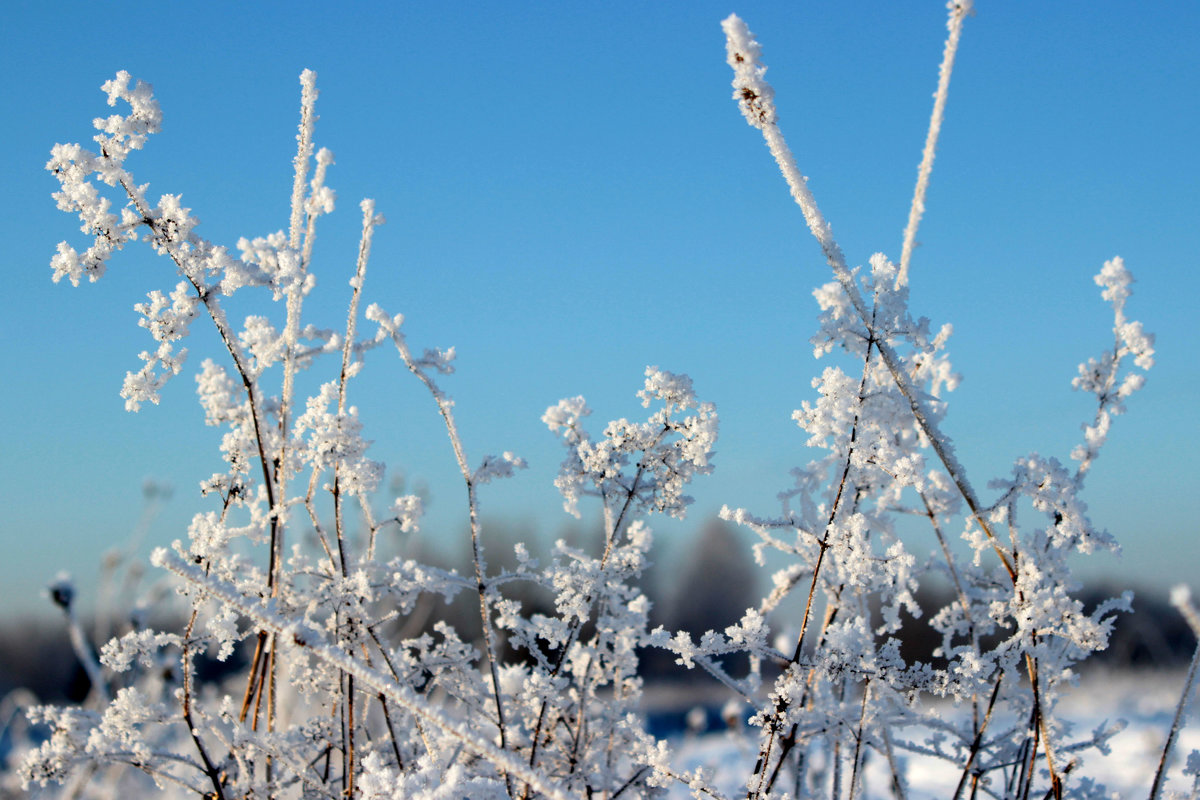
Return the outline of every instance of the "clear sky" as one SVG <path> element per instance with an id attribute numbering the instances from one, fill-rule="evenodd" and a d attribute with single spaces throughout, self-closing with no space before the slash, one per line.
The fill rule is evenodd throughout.
<path id="1" fill-rule="evenodd" d="M 198 233 L 223 245 L 286 228 L 301 69 L 318 71 L 317 144 L 332 149 L 339 208 L 319 229 L 309 323 L 341 327 L 360 223 L 359 198 L 372 196 L 389 223 L 377 232 L 366 298 L 405 316 L 413 347 L 458 347 L 458 373 L 447 380 L 471 460 L 512 449 L 532 468 L 484 493 L 484 513 L 544 542 L 570 522 L 551 484 L 562 456 L 539 416 L 562 396 L 586 395 L 596 423 L 641 412 L 635 396 L 646 364 L 689 374 L 722 416 L 716 473 L 692 486 L 697 501 L 687 526 L 653 522 L 681 550 L 691 529 L 726 503 L 770 515 L 791 467 L 809 460 L 789 413 L 812 394 L 813 289 L 830 275 L 765 147 L 732 103 L 720 20 L 736 10 L 762 42 L 785 133 L 851 264 L 881 250 L 897 260 L 945 34 L 942 2 L 381 3 L 223 2 L 144 5 L 13 1 L 0 28 L 3 270 L 0 464 L 0 600 L 10 615 L 38 606 L 37 590 L 63 568 L 89 585 L 102 552 L 127 541 L 140 516 L 144 478 L 172 483 L 175 494 L 140 549 L 183 537 L 191 514 L 206 507 L 196 483 L 218 469 L 219 430 L 203 427 L 191 375 L 215 341 L 197 324 L 188 371 L 165 390 L 162 405 L 128 415 L 117 392 L 149 341 L 132 305 L 177 281 L 170 264 L 141 246 L 117 255 L 103 281 L 78 288 L 50 283 L 49 260 L 59 240 L 82 244 L 76 220 L 53 207 L 54 179 L 42 169 L 54 142 L 91 142 L 91 118 L 110 113 L 99 86 L 122 68 L 155 86 L 165 129 L 127 163 L 152 194 L 177 192 L 203 223 Z M 1200 5 L 1188 0 L 1150 3 L 980 0 L 964 34 L 912 276 L 913 311 L 956 326 L 949 351 L 963 379 L 945 426 L 979 491 L 1030 450 L 1066 459 L 1094 408 L 1069 387 L 1078 362 L 1111 345 L 1111 314 L 1091 280 L 1106 259 L 1121 254 L 1138 281 L 1127 312 L 1157 335 L 1158 363 L 1095 467 L 1086 494 L 1094 520 L 1125 543 L 1123 561 L 1104 560 L 1092 571 L 1154 584 L 1200 578 L 1198 267 L 1200 248 Z M 452 458 L 428 395 L 391 354 L 377 352 L 353 389 L 376 457 L 428 486 L 432 497 L 422 536 L 448 543 L 462 537 L 464 513 Z"/>

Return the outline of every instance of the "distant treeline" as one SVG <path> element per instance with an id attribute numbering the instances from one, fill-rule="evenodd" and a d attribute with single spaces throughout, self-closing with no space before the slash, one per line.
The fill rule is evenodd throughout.
<path id="1" fill-rule="evenodd" d="M 752 563 L 746 544 L 731 527 L 715 519 L 704 525 L 684 557 L 667 563 L 658 558 L 646 578 L 646 591 L 653 604 L 651 623 L 672 630 L 685 630 L 698 639 L 707 630 L 721 630 L 737 621 L 762 593 L 759 583 L 765 571 Z M 0 622 L 0 698 L 17 688 L 26 688 L 46 702 L 79 701 L 85 697 L 90 684 L 72 649 L 64 620 L 43 617 L 36 619 L 11 619 Z M 1165 597 L 1135 586 L 1117 588 L 1099 584 L 1085 586 L 1079 595 L 1089 610 L 1127 587 L 1134 590 L 1133 614 L 1118 613 L 1108 649 L 1089 658 L 1084 668 L 1167 668 L 1186 664 L 1195 646 L 1189 627 Z M 946 605 L 950 591 L 923 588 L 916 598 L 927 614 L 920 620 L 908 619 L 900 634 L 902 655 L 909 661 L 938 662 L 934 654 L 941 640 L 927 625 L 928 615 Z M 473 598 L 464 592 L 449 608 L 438 598 L 403 621 L 411 636 L 428 629 L 439 619 L 448 623 L 467 636 L 479 630 L 478 608 Z M 664 651 L 644 653 L 641 664 L 645 681 L 712 680 L 705 672 L 684 670 Z M 245 654 L 235 653 L 227 662 L 199 659 L 198 680 L 215 680 L 244 666 Z M 526 613 L 550 613 L 551 596 L 531 587 L 520 599 Z M 109 619 L 84 626 L 90 631 L 123 632 L 131 628 L 129 620 Z M 169 620 L 153 620 L 158 630 L 183 629 L 183 619 L 173 626 Z M 745 668 L 735 662 L 726 665 L 736 676 Z M 495 547 L 497 562 L 506 549 Z M 106 632 L 92 638 L 107 638 Z"/>

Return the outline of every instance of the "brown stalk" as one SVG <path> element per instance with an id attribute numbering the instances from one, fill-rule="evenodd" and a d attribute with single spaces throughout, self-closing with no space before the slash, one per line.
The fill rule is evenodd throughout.
<path id="1" fill-rule="evenodd" d="M 270 655 L 268 650 L 268 654 L 262 662 L 262 667 L 258 681 L 260 689 L 256 694 L 252 722 L 252 729 L 257 731 L 260 711 L 264 693 L 261 689 L 267 682 L 267 676 L 269 669 Z"/>
<path id="2" fill-rule="evenodd" d="M 835 735 L 832 755 L 833 771 L 833 775 L 831 783 L 830 800 L 839 800 L 841 793 L 842 771 L 841 744 L 841 739 Z"/>
<path id="3" fill-rule="evenodd" d="M 882 730 L 882 736 L 885 748 L 885 754 L 891 771 L 892 783 L 892 791 L 897 800 L 907 800 L 900 774 L 899 768 L 895 760 L 890 734 L 885 726 Z"/>
<path id="4" fill-rule="evenodd" d="M 368 634 L 374 642 L 389 672 L 397 682 L 402 682 L 399 674 L 396 670 L 392 661 L 375 631 L 371 626 L 364 626 Z M 432 753 L 432 748 L 425 732 L 424 727 L 419 719 L 413 718 L 412 722 L 416 729 L 427 751 Z M 395 747 L 395 738 L 393 735 L 393 746 Z M 390 729 L 390 719 L 389 721 L 389 731 Z M 387 707 L 385 704 L 385 712 Z M 399 754 L 397 750 L 398 759 Z"/>
<path id="5" fill-rule="evenodd" d="M 261 660 L 264 643 L 268 633 L 264 630 L 260 630 L 257 636 L 256 646 L 249 670 L 249 675 L 239 715 L 239 722 L 244 722 L 250 706 L 254 691 L 257 685 L 254 678 L 258 671 Z"/>
<path id="6" fill-rule="evenodd" d="M 982 724 L 977 724 L 973 741 L 969 753 L 967 761 L 964 766 L 962 775 L 952 799 L 958 800 L 963 790 L 968 777 L 971 773 L 971 768 L 981 748 L 984 732 L 991 718 L 992 713 L 998 698 L 1003 676 L 1001 672 L 997 677 Z"/>
<path id="7" fill-rule="evenodd" d="M 974 622 L 969 599 L 961 582 L 955 562 L 933 508 L 924 492 L 917 490 L 943 554 L 962 608 L 970 639 L 975 649 L 979 651 L 980 643 L 976 627 Z M 978 696 L 972 695 L 972 719 L 976 742 L 980 741 L 982 730 L 979 717 Z M 986 717 L 990 716 L 991 708 L 996 699 L 993 694 L 983 726 L 987 724 Z M 955 797 L 962 791 L 961 781 Z M 974 752 L 970 757 L 974 759 Z"/>
<path id="8" fill-rule="evenodd" d="M 276 709 L 275 703 L 276 693 L 276 661 L 278 638 L 272 635 L 267 661 L 266 673 L 267 677 L 267 713 L 266 726 L 268 732 L 273 732 L 274 728 Z M 273 757 L 268 753 L 265 762 L 265 767 L 268 786 L 271 782 L 273 774 Z"/>
<path id="9" fill-rule="evenodd" d="M 861 408 L 865 400 L 872 348 L 875 342 L 873 332 L 867 346 L 854 420 L 851 427 L 850 438 L 840 481 L 825 527 L 811 581 L 801 627 L 794 652 L 788 664 L 789 669 L 799 663 L 811 614 L 813 601 L 833 525 L 839 510 L 848 480 L 857 437 Z M 764 791 L 769 791 L 791 746 L 783 746 L 778 761 L 768 782 L 766 774 L 775 738 L 779 732 L 782 718 L 789 705 L 781 698 L 777 703 L 755 766 L 755 773 L 759 778 L 758 788 L 748 793 L 749 797 L 759 796 Z"/>
<path id="10" fill-rule="evenodd" d="M 1149 800 L 1157 800 L 1165 779 L 1168 760 L 1175 743 L 1183 716 L 1192 692 L 1192 688 L 1200 665 L 1200 641 L 1198 641 L 1188 668 L 1178 704 L 1172 721 L 1172 725 L 1165 742 L 1152 784 Z M 1194 633 L 1200 638 L 1200 628 L 1194 628 Z M 1185 610 L 1185 616 L 1189 616 Z M 1189 624 L 1193 620 L 1189 618 Z"/>
<path id="11" fill-rule="evenodd" d="M 1054 763 L 1052 743 L 1047 726 L 1041 698 L 1038 664 L 1037 660 L 1027 651 L 1025 655 L 1027 670 L 1030 677 L 1034 701 L 1033 711 L 1036 728 L 1035 734 L 1039 732 L 1044 743 L 1045 757 L 1047 763 L 1051 784 L 1051 788 L 1057 800 L 1061 800 L 1062 792 L 1062 782 Z M 1036 645 L 1037 640 L 1036 633 L 1033 637 L 1032 645 Z M 1035 756 L 1036 754 L 1036 739 L 1035 741 Z"/>
<path id="12" fill-rule="evenodd" d="M 864 735 L 864 728 L 871 680 L 867 678 L 864 683 L 862 702 L 858 727 L 855 736 L 855 747 L 853 765 L 850 786 L 849 800 L 854 800 L 858 786 L 858 777 L 862 759 L 862 746 Z"/>
<path id="13" fill-rule="evenodd" d="M 190 650 L 193 630 L 198 614 L 197 608 L 193 607 L 184 635 L 182 647 L 183 684 L 182 713 L 189 732 L 204 765 L 204 772 L 212 784 L 214 800 L 225 800 L 221 776 L 211 759 L 194 723 L 191 707 L 192 683 L 192 668 Z"/>
<path id="14" fill-rule="evenodd" d="M 1040 739 L 1040 727 L 1037 722 L 1037 710 L 1036 705 L 1031 713 L 1030 725 L 1032 729 L 1032 734 L 1026 741 L 1029 751 L 1026 757 L 1022 759 L 1022 779 L 1020 787 L 1022 800 L 1028 800 L 1035 774 L 1035 766 Z"/>
<path id="15" fill-rule="evenodd" d="M 355 764 L 355 714 L 354 691 L 354 677 L 346 674 L 346 723 L 347 737 L 345 790 L 347 798 L 353 798 L 354 794 Z"/>

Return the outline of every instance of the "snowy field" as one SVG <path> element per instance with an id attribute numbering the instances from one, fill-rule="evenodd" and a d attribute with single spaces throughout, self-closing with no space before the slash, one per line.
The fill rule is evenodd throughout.
<path id="1" fill-rule="evenodd" d="M 1105 786 L 1105 796 L 1116 798 L 1148 797 L 1153 778 L 1174 713 L 1184 678 L 1183 672 L 1146 672 L 1092 675 L 1082 680 L 1078 689 L 1060 705 L 1060 718 L 1073 721 L 1075 734 L 1082 737 L 1097 728 L 1125 719 L 1127 726 L 1113 738 L 1110 753 L 1104 756 L 1093 750 L 1083 756 L 1067 780 L 1068 789 L 1083 776 Z M 713 773 L 712 785 L 728 797 L 742 796 L 757 753 L 757 742 L 725 732 L 699 735 L 684 733 L 672 739 L 679 767 L 690 771 L 700 767 Z M 926 757 L 908 756 L 907 760 L 908 798 L 952 798 L 962 770 Z M 1193 708 L 1187 715 L 1175 749 L 1164 796 L 1191 797 L 1192 777 L 1183 774 L 1188 752 L 1200 749 L 1200 723 Z M 866 764 L 866 798 L 893 798 L 887 765 L 877 759 Z M 687 788 L 679 785 L 669 792 L 672 799 L 692 796 Z M 912 731 L 895 733 L 917 740 Z"/>
<path id="2" fill-rule="evenodd" d="M 1123 719 L 1128 725 L 1113 738 L 1110 754 L 1103 756 L 1092 750 L 1068 778 L 1068 788 L 1079 788 L 1081 776 L 1106 787 L 1104 796 L 1116 798 L 1148 797 L 1153 776 L 1171 723 L 1184 678 L 1182 671 L 1144 671 L 1132 673 L 1096 673 L 1082 680 L 1079 688 L 1060 705 L 1061 716 L 1073 722 L 1078 735 Z M 651 724 L 678 725 L 681 731 L 670 737 L 676 767 L 682 770 L 703 769 L 713 777 L 709 784 L 727 797 L 742 797 L 746 780 L 753 770 L 757 741 L 725 731 L 700 734 L 681 732 L 689 711 L 695 724 L 705 715 L 685 706 L 685 697 L 695 697 L 694 689 L 655 687 L 648 691 Z M 926 757 L 907 757 L 907 797 L 911 800 L 953 797 L 960 773 L 953 767 Z M 1192 778 L 1182 774 L 1188 753 L 1200 749 L 1200 722 L 1193 711 L 1187 715 L 1176 746 L 1164 797 L 1191 797 Z M 866 764 L 865 798 L 894 798 L 886 765 L 877 759 Z M 670 798 L 690 798 L 690 790 L 678 784 L 667 793 Z M 708 724 L 714 725 L 719 715 L 715 706 L 707 714 Z M 33 796 L 56 796 L 56 791 L 35 792 Z M 913 733 L 896 731 L 898 739 L 903 733 L 915 740 Z M 946 715 L 955 713 L 948 705 Z M 6 788 L 16 789 L 10 781 Z"/>

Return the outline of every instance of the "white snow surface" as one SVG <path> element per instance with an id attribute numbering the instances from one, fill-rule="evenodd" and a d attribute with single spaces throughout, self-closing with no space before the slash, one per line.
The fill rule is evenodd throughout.
<path id="1" fill-rule="evenodd" d="M 1124 720 L 1128 725 L 1111 740 L 1110 754 L 1102 755 L 1093 750 L 1084 755 L 1065 781 L 1068 791 L 1085 777 L 1105 787 L 1105 796 L 1115 798 L 1148 797 L 1184 681 L 1183 671 L 1143 671 L 1112 673 L 1094 673 L 1082 679 L 1078 688 L 1060 703 L 1057 717 L 1074 722 L 1074 732 L 1081 737 L 1102 724 Z M 670 741 L 676 753 L 675 765 L 682 770 L 704 769 L 711 777 L 710 785 L 727 797 L 744 796 L 747 779 L 752 775 L 758 744 L 752 737 L 725 731 L 698 735 L 688 732 Z M 905 755 L 908 800 L 953 797 L 962 769 L 924 756 Z M 1173 752 L 1162 797 L 1190 797 L 1194 776 L 1183 774 L 1190 752 L 1200 749 L 1200 719 L 1192 706 Z M 865 764 L 865 798 L 894 798 L 887 763 L 878 758 Z M 687 786 L 675 785 L 667 796 L 681 799 L 693 796 Z M 946 703 L 946 716 L 956 713 L 952 703 Z M 660 695 L 656 700 L 669 706 L 671 698 Z M 918 738 L 908 731 L 909 738 Z"/>

